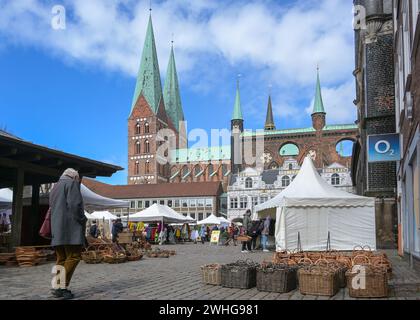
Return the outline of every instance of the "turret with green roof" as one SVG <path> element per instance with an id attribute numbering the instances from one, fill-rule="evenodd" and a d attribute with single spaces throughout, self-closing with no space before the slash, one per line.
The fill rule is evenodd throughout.
<path id="1" fill-rule="evenodd" d="M 142 94 L 154 113 L 157 114 L 162 97 L 162 88 L 160 74 L 153 28 L 151 15 L 150 14 L 144 45 L 138 76 L 132 103 L 132 110 Z"/>
<path id="2" fill-rule="evenodd" d="M 234 107 L 232 118 L 232 120 L 243 120 L 243 118 L 241 106 L 240 92 L 239 83 L 239 78 L 237 81 L 237 86 L 235 102 Z"/>
<path id="3" fill-rule="evenodd" d="M 326 114 L 323 102 L 322 96 L 320 79 L 319 72 L 319 68 L 317 68 L 317 79 L 315 97 L 312 115 L 312 120 L 313 128 L 319 132 L 320 131 L 325 127 L 326 123 Z"/>
<path id="4" fill-rule="evenodd" d="M 167 115 L 169 116 L 178 132 L 180 131 L 180 122 L 184 121 L 184 116 L 180 94 L 179 85 L 176 67 L 174 55 L 173 45 L 172 45 L 170 57 L 168 66 L 166 80 L 165 78 L 164 95 L 165 107 Z"/>

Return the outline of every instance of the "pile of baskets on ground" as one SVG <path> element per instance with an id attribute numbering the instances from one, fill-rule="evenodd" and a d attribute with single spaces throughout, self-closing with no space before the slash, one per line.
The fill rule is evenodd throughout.
<path id="1" fill-rule="evenodd" d="M 368 247 L 356 248 L 352 252 L 344 253 L 335 251 L 315 252 L 280 252 L 275 254 L 272 261 L 260 264 L 247 260 L 225 265 L 212 264 L 201 267 L 203 282 L 207 284 L 218 285 L 230 288 L 249 289 L 255 287 L 260 291 L 283 293 L 289 292 L 299 288 L 300 293 L 307 295 L 332 296 L 336 295 L 341 288 L 348 288 L 350 296 L 356 298 L 382 298 L 388 296 L 388 280 L 392 275 L 391 263 L 385 253 L 372 252 Z"/>

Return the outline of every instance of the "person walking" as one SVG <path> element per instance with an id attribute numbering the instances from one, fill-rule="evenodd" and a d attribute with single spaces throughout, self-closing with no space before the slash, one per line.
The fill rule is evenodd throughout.
<path id="1" fill-rule="evenodd" d="M 61 288 L 52 290 L 52 295 L 57 298 L 69 299 L 73 299 L 74 295 L 68 288 L 75 270 L 81 259 L 81 253 L 83 248 L 86 244 L 85 232 L 87 219 L 84 213 L 84 208 L 82 195 L 80 189 L 80 180 L 78 172 L 76 170 L 69 168 L 63 174 L 53 188 L 49 198 L 51 213 L 51 246 L 55 248 L 57 258 L 56 265 L 64 268 L 65 272 L 64 277 L 66 283 L 60 283 Z M 61 274 L 57 278 L 63 279 Z"/>
<path id="2" fill-rule="evenodd" d="M 243 235 L 247 236 L 251 234 L 252 225 L 251 216 L 251 211 L 248 209 L 245 214 L 243 219 L 243 223 L 244 233 Z M 251 241 L 249 240 L 247 241 L 242 241 L 242 253 L 252 252 L 251 251 Z"/>
<path id="3" fill-rule="evenodd" d="M 265 252 L 269 252 L 269 250 L 267 248 L 268 237 L 270 228 L 271 221 L 271 217 L 269 215 L 264 221 L 263 226 L 264 226 L 262 231 L 261 234 L 261 239 L 264 253 Z"/>
<path id="4" fill-rule="evenodd" d="M 118 238 L 118 234 L 122 232 L 123 232 L 124 226 L 123 228 L 122 220 L 119 218 L 115 220 L 112 227 L 112 242 L 117 242 Z"/>
<path id="5" fill-rule="evenodd" d="M 257 239 L 260 234 L 260 229 L 259 231 L 260 226 L 260 222 L 258 221 L 254 221 L 253 223 L 252 221 L 251 231 L 249 235 L 250 235 L 252 239 L 251 240 L 251 246 L 252 250 L 256 250 Z"/>
<path id="6" fill-rule="evenodd" d="M 204 244 L 204 243 L 206 240 L 207 230 L 206 226 L 203 225 L 201 228 L 200 232 L 200 236 L 202 244 Z"/>

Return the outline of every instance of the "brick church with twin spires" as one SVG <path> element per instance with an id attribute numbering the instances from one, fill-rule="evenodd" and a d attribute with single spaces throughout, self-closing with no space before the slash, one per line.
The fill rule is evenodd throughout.
<path id="1" fill-rule="evenodd" d="M 265 170 L 273 170 L 281 168 L 286 160 L 295 159 L 301 164 L 305 156 L 311 154 L 317 168 L 323 168 L 333 164 L 349 168 L 352 157 L 345 154 L 336 147 L 344 140 L 356 141 L 357 125 L 353 124 L 335 125 L 327 125 L 326 113 L 322 98 L 319 71 L 317 76 L 314 106 L 312 116 L 312 126 L 308 128 L 277 130 L 274 120 L 271 97 L 269 95 L 266 120 L 263 132 L 252 132 L 244 130 L 244 119 L 242 111 L 239 82 L 237 84 L 236 95 L 231 123 L 232 137 L 230 146 L 189 149 L 183 109 L 173 47 L 172 47 L 163 90 L 161 80 L 152 21 L 150 16 L 128 124 L 128 184 L 153 184 L 191 182 L 222 182 L 225 191 L 232 175 L 244 170 L 248 165 L 240 158 L 240 147 L 248 142 L 255 145 L 259 138 L 264 138 L 264 149 L 261 158 Z M 169 158 L 168 164 L 158 160 L 163 158 Z M 159 133 L 163 128 L 167 134 L 161 137 Z M 170 145 L 170 149 L 160 148 L 163 144 Z"/>

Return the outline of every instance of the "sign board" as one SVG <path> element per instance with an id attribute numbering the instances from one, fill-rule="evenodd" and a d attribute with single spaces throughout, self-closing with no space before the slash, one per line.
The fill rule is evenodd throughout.
<path id="1" fill-rule="evenodd" d="M 368 136 L 368 141 L 367 145 L 368 149 L 368 163 L 381 162 L 392 162 L 401 160 L 400 136 L 397 132 L 396 134 L 390 134 L 372 135 Z"/>
<path id="2" fill-rule="evenodd" d="M 220 234 L 220 231 L 218 230 L 216 231 L 212 231 L 211 236 L 211 241 L 209 242 L 217 244 L 219 243 Z"/>

